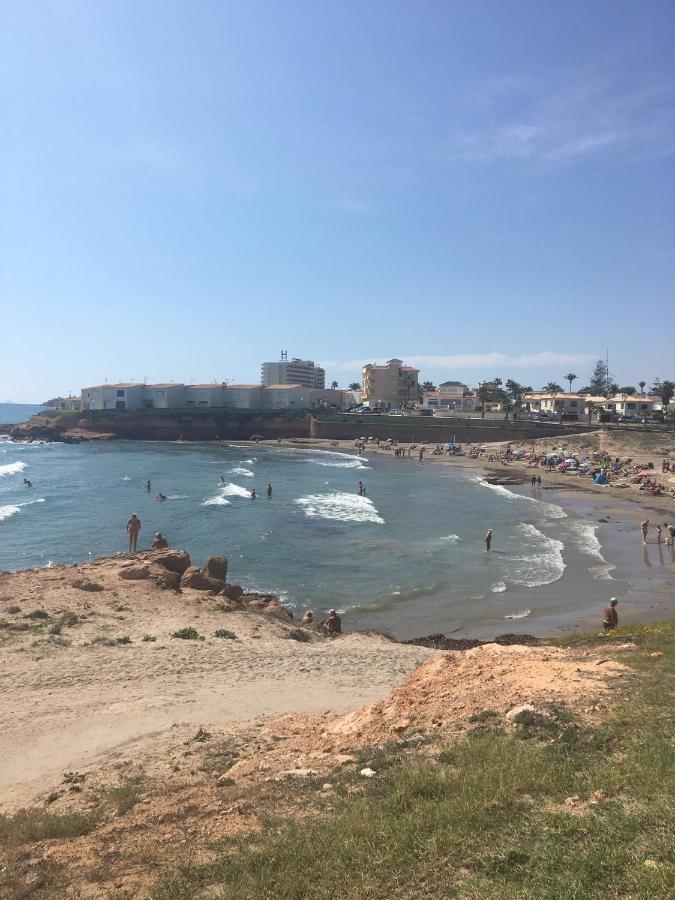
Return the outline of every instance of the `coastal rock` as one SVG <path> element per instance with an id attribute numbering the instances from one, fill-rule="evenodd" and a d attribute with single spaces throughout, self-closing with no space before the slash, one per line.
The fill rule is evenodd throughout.
<path id="1" fill-rule="evenodd" d="M 177 572 L 171 571 L 164 569 L 159 569 L 161 570 L 152 572 L 151 579 L 158 587 L 164 590 L 179 590 L 181 577 Z"/>
<path id="2" fill-rule="evenodd" d="M 223 582 L 226 581 L 228 569 L 228 561 L 226 557 L 222 556 L 208 558 L 201 569 L 204 575 L 210 578 L 218 580 Z"/>
<path id="3" fill-rule="evenodd" d="M 280 618 L 284 618 L 289 620 L 293 620 L 293 613 L 288 609 L 284 607 L 276 600 L 271 600 L 264 607 L 262 611 L 266 614 L 276 616 Z"/>
<path id="4" fill-rule="evenodd" d="M 146 565 L 131 565 L 124 568 L 119 571 L 119 577 L 125 580 L 143 580 L 149 578 L 150 574 L 150 568 Z"/>
<path id="5" fill-rule="evenodd" d="M 190 588 L 203 591 L 218 591 L 222 589 L 222 582 L 205 575 L 197 566 L 191 566 L 183 573 L 180 583 L 181 588 Z"/>
<path id="6" fill-rule="evenodd" d="M 104 586 L 96 582 L 83 578 L 79 578 L 72 582 L 72 586 L 78 589 L 89 592 L 99 592 L 104 591 Z"/>
<path id="7" fill-rule="evenodd" d="M 170 571 L 176 573 L 180 576 L 191 566 L 191 561 L 187 552 L 183 550 L 178 550 L 169 549 L 154 552 L 152 561 Z"/>
<path id="8" fill-rule="evenodd" d="M 235 603 L 241 599 L 244 593 L 243 588 L 239 585 L 225 585 L 222 589 L 222 594 L 230 600 L 235 602 Z"/>

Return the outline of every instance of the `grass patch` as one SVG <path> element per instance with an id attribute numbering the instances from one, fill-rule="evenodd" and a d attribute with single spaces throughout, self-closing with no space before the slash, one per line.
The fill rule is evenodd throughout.
<path id="1" fill-rule="evenodd" d="M 104 801 L 112 805 L 118 816 L 122 816 L 136 805 L 146 787 L 146 779 L 143 773 L 139 772 L 127 776 L 121 779 L 117 785 L 105 789 L 103 796 Z"/>
<path id="2" fill-rule="evenodd" d="M 157 638 L 156 637 L 152 635 L 147 634 L 143 636 L 142 641 L 145 642 L 156 642 Z"/>
<path id="3" fill-rule="evenodd" d="M 67 839 L 87 834 L 93 829 L 101 817 L 99 811 L 54 813 L 35 808 L 21 810 L 12 815 L 0 815 L 0 846 L 7 848 L 17 847 L 22 845 L 55 838 Z"/>
<path id="4" fill-rule="evenodd" d="M 171 634 L 172 638 L 187 640 L 205 640 L 204 636 L 200 635 L 194 627 L 185 627 Z"/>
<path id="5" fill-rule="evenodd" d="M 237 638 L 235 633 L 226 629 L 219 629 L 214 632 L 214 637 L 225 639 L 236 640 Z"/>
<path id="6" fill-rule="evenodd" d="M 628 684 L 629 700 L 618 702 L 606 723 L 590 726 L 577 722 L 564 707 L 550 706 L 544 715 L 524 717 L 512 733 L 483 730 L 497 718 L 485 711 L 476 718 L 474 730 L 466 740 L 446 748 L 436 762 L 402 762 L 393 747 L 362 754 L 361 759 L 380 775 L 367 783 L 365 794 L 336 794 L 326 814 L 267 824 L 261 834 L 231 843 L 214 863 L 184 867 L 152 893 L 155 900 L 204 896 L 210 891 L 228 899 L 279 898 L 286 900 L 333 900 L 337 898 L 486 898 L 517 900 L 527 897 L 565 900 L 669 897 L 675 880 L 675 750 L 672 739 L 674 720 L 675 622 L 629 630 L 640 649 L 620 657 L 643 675 Z"/>

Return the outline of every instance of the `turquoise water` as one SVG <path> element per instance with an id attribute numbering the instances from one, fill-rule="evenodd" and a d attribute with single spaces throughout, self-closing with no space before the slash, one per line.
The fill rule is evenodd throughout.
<path id="1" fill-rule="evenodd" d="M 0 424 L 16 424 L 27 421 L 31 416 L 36 414 L 45 408 L 39 405 L 29 404 L 0 403 Z"/>
<path id="2" fill-rule="evenodd" d="M 490 487 L 465 469 L 381 457 L 359 458 L 347 454 L 261 446 L 176 443 L 103 442 L 71 446 L 60 444 L 0 444 L 0 570 L 76 562 L 124 550 L 126 518 L 135 511 L 142 520 L 141 546 L 149 546 L 156 531 L 162 531 L 173 546 L 186 548 L 197 563 L 216 553 L 229 556 L 232 580 L 251 588 L 274 590 L 298 610 L 339 608 L 350 627 L 378 627 L 402 636 L 438 631 L 467 633 L 512 630 L 546 630 L 582 618 L 604 598 L 625 588 L 621 570 L 604 557 L 595 522 L 564 509 L 529 488 L 523 497 L 501 487 Z M 482 538 L 488 526 L 494 529 L 493 550 L 485 554 Z M 367 498 L 356 494 L 359 479 L 366 485 Z M 266 498 L 266 482 L 273 483 L 273 498 Z M 154 499 L 159 491 L 169 498 L 162 503 Z M 257 490 L 258 500 L 250 500 L 250 488 Z M 147 478 L 152 482 L 151 494 L 144 489 Z"/>

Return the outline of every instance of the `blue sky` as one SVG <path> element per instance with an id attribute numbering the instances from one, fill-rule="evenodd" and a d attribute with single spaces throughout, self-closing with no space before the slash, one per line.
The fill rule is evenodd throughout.
<path id="1" fill-rule="evenodd" d="M 572 370 L 585 382 L 593 361 L 609 348 L 611 370 L 621 385 L 675 375 L 675 6 L 670 2 L 613 2 L 337 0 L 202 0 L 198 3 L 145 0 L 6 0 L 0 13 L 0 285 L 2 336 L 0 398 L 29 401 L 107 380 L 258 381 L 260 360 L 277 358 L 280 350 L 326 363 L 329 382 L 359 380 L 361 363 L 398 355 L 433 380 L 511 377 L 537 387 Z"/>

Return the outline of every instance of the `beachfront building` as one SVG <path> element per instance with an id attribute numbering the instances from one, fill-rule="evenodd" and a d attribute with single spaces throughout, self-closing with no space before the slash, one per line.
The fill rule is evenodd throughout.
<path id="1" fill-rule="evenodd" d="M 419 395 L 419 387 L 418 382 L 419 370 L 413 367 L 407 366 L 400 359 L 394 358 L 387 361 L 384 365 L 368 364 L 362 367 L 362 402 L 371 407 L 398 407 L 417 400 Z"/>
<path id="2" fill-rule="evenodd" d="M 179 408 L 185 405 L 185 385 L 174 383 L 161 383 L 157 384 L 145 384 L 142 401 L 144 408 L 153 409 L 174 409 Z"/>
<path id="3" fill-rule="evenodd" d="M 85 388 L 81 392 L 81 410 L 116 410 L 139 409 L 144 408 L 144 402 L 146 385 L 135 383 L 120 383 L 116 384 L 107 384 Z"/>
<path id="4" fill-rule="evenodd" d="M 561 392 L 557 393 L 531 392 L 523 395 L 523 401 L 529 404 L 530 411 L 534 414 L 570 420 L 576 420 L 582 417 L 585 411 L 585 397 L 577 393 Z"/>
<path id="5" fill-rule="evenodd" d="M 309 394 L 310 406 L 328 410 L 332 409 L 339 410 L 354 403 L 354 391 L 344 391 L 337 389 L 326 388 L 322 389 L 310 390 Z"/>
<path id="6" fill-rule="evenodd" d="M 641 419 L 650 415 L 657 410 L 661 411 L 662 403 L 661 398 L 657 396 L 646 396 L 619 394 L 603 401 L 605 409 L 614 415 L 637 419 Z"/>
<path id="7" fill-rule="evenodd" d="M 229 384 L 224 394 L 224 403 L 226 407 L 230 407 L 238 409 L 261 409 L 263 404 L 262 401 L 262 386 L 254 384 Z"/>
<path id="8" fill-rule="evenodd" d="M 187 408 L 222 408 L 226 405 L 225 400 L 226 385 L 223 383 L 210 383 L 206 384 L 191 384 L 185 386 L 183 406 Z"/>
<path id="9" fill-rule="evenodd" d="M 261 366 L 261 384 L 265 387 L 283 385 L 299 385 L 308 389 L 323 389 L 325 385 L 325 370 L 310 360 L 304 360 L 297 358 L 293 358 L 289 361 L 285 350 L 281 356 L 281 360 L 277 362 L 263 362 Z"/>
<path id="10" fill-rule="evenodd" d="M 476 395 L 467 385 L 456 381 L 448 381 L 439 385 L 437 391 L 425 391 L 422 395 L 422 408 L 437 411 L 454 411 L 459 412 L 474 411 L 476 407 Z"/>
<path id="11" fill-rule="evenodd" d="M 310 391 L 302 385 L 298 384 L 277 384 L 264 386 L 262 390 L 262 408 L 278 410 L 281 409 L 307 409 L 310 405 Z"/>

